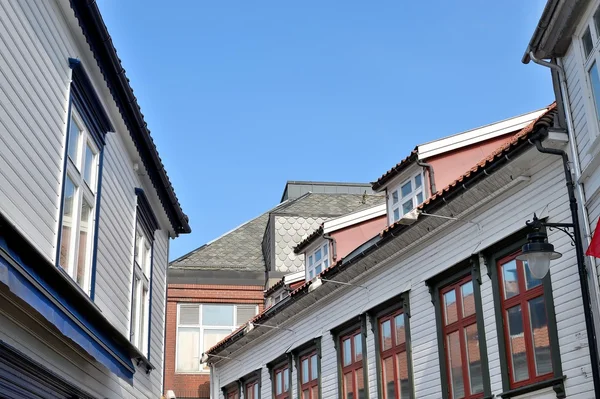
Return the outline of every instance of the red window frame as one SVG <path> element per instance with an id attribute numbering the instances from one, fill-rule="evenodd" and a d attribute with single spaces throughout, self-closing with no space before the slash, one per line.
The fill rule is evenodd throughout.
<path id="1" fill-rule="evenodd" d="M 464 395 L 461 399 L 480 399 L 484 397 L 484 392 L 472 394 L 471 389 L 470 373 L 467 352 L 467 346 L 464 338 L 466 329 L 473 325 L 477 326 L 477 309 L 473 309 L 473 313 L 467 316 L 463 316 L 463 303 L 462 286 L 474 280 L 470 274 L 457 281 L 440 289 L 441 321 L 444 342 L 443 343 L 445 357 L 448 398 L 453 399 L 453 383 L 449 349 L 447 338 L 451 333 L 459 332 Z M 455 291 L 456 321 L 447 324 L 447 319 L 445 299 L 445 294 Z M 480 361 L 482 359 L 480 351 Z"/>
<path id="2" fill-rule="evenodd" d="M 399 379 L 397 377 L 399 374 L 398 365 L 396 360 L 398 354 L 404 354 L 407 363 L 405 367 L 408 367 L 408 360 L 406 336 L 406 332 L 405 330 L 404 342 L 399 343 L 395 341 L 397 337 L 396 330 L 396 325 L 394 321 L 396 317 L 402 315 L 404 318 L 404 312 L 402 308 L 386 315 L 379 317 L 378 321 L 379 337 L 379 351 L 381 370 L 381 378 L 383 395 L 383 399 L 405 399 L 401 397 L 401 387 Z M 391 357 L 393 359 L 394 387 L 394 398 L 388 397 L 385 374 L 385 361 Z M 391 330 L 391 348 L 384 350 L 383 325 L 386 321 L 390 321 Z M 408 376 L 409 382 L 410 380 L 410 376 Z"/>
<path id="3" fill-rule="evenodd" d="M 522 251 L 518 251 L 510 255 L 500 259 L 497 263 L 497 272 L 502 313 L 506 358 L 508 368 L 509 380 L 511 389 L 522 387 L 535 383 L 551 379 L 554 375 L 554 370 L 542 375 L 536 375 L 536 369 L 534 357 L 534 345 L 533 343 L 529 308 L 528 304 L 531 300 L 542 297 L 546 304 L 546 299 L 544 295 L 544 282 L 534 287 L 527 290 L 526 283 L 525 268 L 523 262 L 515 259 Z M 529 378 L 518 382 L 514 381 L 513 364 L 507 314 L 509 309 L 520 305 L 521 309 L 526 358 Z M 504 276 L 502 272 L 502 266 L 513 260 L 515 260 L 517 265 L 517 280 L 519 293 L 505 300 L 504 280 Z M 548 323 L 547 327 L 549 335 L 550 326 Z"/>
<path id="4" fill-rule="evenodd" d="M 320 374 L 318 368 L 318 363 L 317 352 L 318 351 L 314 350 L 301 356 L 300 357 L 299 367 L 300 371 L 300 388 L 301 386 L 300 395 L 300 399 L 319 399 L 319 384 Z M 308 375 L 307 382 L 303 384 L 303 361 L 308 359 Z M 312 379 L 313 370 L 312 359 L 314 357 L 316 358 L 317 368 L 317 374 L 316 378 Z M 304 395 L 306 391 L 308 391 L 308 395 Z"/>
<path id="5" fill-rule="evenodd" d="M 290 370 L 289 365 L 286 361 L 286 364 L 276 368 L 273 371 L 273 391 L 275 399 L 289 399 L 290 397 L 291 384 L 290 377 Z M 277 375 L 281 374 L 282 382 L 282 392 L 278 394 L 277 391 Z M 285 378 L 284 378 L 286 369 L 289 372 L 287 373 L 288 379 L 288 383 L 287 392 L 285 389 Z"/>
<path id="6" fill-rule="evenodd" d="M 341 355 L 340 364 L 342 371 L 341 381 L 343 398 L 347 398 L 348 394 L 346 387 L 345 380 L 347 375 L 350 374 L 352 379 L 352 398 L 356 399 L 360 398 L 359 393 L 358 380 L 359 378 L 363 380 L 363 393 L 366 388 L 365 386 L 363 365 L 364 351 L 362 339 L 362 331 L 359 329 L 340 337 L 340 341 Z M 344 365 L 344 361 L 346 353 L 345 350 L 345 341 L 350 341 L 350 362 L 348 365 Z M 355 344 L 358 337 L 361 347 L 361 352 L 360 357 L 357 357 Z"/>
<path id="7" fill-rule="evenodd" d="M 260 394 L 258 380 L 254 380 L 245 384 L 244 398 L 247 399 L 259 399 Z M 256 390 L 256 396 L 255 393 L 255 388 Z"/>

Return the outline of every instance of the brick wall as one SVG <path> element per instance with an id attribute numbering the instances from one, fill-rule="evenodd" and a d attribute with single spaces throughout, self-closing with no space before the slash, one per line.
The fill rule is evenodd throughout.
<path id="1" fill-rule="evenodd" d="M 164 391 L 173 390 L 178 398 L 209 398 L 209 384 L 210 378 L 208 374 L 179 374 L 175 372 L 176 333 L 177 313 L 177 303 L 183 302 L 210 303 L 253 304 L 259 305 L 259 312 L 263 311 L 263 286 L 200 285 L 192 284 L 168 284 L 167 294 L 165 353 L 165 365 L 164 370 L 165 374 Z"/>

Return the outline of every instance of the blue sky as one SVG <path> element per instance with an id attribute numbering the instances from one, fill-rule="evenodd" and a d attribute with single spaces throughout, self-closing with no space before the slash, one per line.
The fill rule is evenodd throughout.
<path id="1" fill-rule="evenodd" d="M 321 0 L 285 1 L 133 0 L 97 0 L 185 213 L 189 214 L 193 232 L 172 242 L 170 259 L 180 256 L 276 205 L 288 180 L 309 180 L 370 182 L 407 155 L 417 144 L 540 108 L 554 101 L 549 71 L 539 65 L 523 65 L 520 61 L 546 0 L 511 0 L 495 1 L 465 0 L 395 1 Z"/>

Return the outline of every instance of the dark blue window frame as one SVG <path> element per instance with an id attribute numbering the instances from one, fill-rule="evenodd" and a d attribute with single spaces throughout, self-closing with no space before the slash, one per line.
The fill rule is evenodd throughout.
<path id="1" fill-rule="evenodd" d="M 147 238 L 151 241 L 150 250 L 150 268 L 148 296 L 148 301 L 147 350 L 147 359 L 150 360 L 152 313 L 153 273 L 154 259 L 154 251 L 155 233 L 158 228 L 158 223 L 143 189 L 139 188 L 135 188 L 135 193 L 137 197 L 136 220 L 134 231 L 134 255 L 132 271 L 132 279 L 135 279 L 136 266 L 135 261 L 135 253 L 137 252 L 135 232 L 139 223 Z M 133 317 L 133 307 L 130 308 L 130 331 L 132 331 L 134 322 Z M 134 284 L 132 284 L 131 295 L 131 304 L 133 304 L 135 294 L 134 289 Z M 130 335 L 130 340 L 133 338 Z"/>
<path id="2" fill-rule="evenodd" d="M 66 136 L 63 166 L 62 186 L 60 196 L 59 215 L 55 266 L 60 269 L 60 255 L 64 197 L 65 185 L 68 157 L 68 147 L 72 107 L 75 107 L 99 150 L 99 157 L 95 211 L 95 220 L 91 252 L 90 281 L 90 287 L 89 296 L 92 301 L 95 297 L 95 290 L 98 232 L 99 228 L 103 163 L 104 157 L 105 137 L 108 132 L 115 131 L 107 114 L 103 107 L 83 66 L 79 59 L 69 58 L 68 62 L 72 72 L 66 131 Z"/>

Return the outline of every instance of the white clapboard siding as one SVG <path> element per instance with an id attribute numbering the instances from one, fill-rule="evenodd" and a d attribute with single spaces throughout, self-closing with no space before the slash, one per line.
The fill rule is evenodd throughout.
<path id="1" fill-rule="evenodd" d="M 117 131 L 107 134 L 104 155 L 97 250 L 95 302 L 106 318 L 125 336 L 129 335 L 136 201 L 135 188 L 142 187 L 151 199 L 156 197 L 153 187 L 144 185 L 133 169 L 133 163 L 139 161 L 129 134 L 67 0 L 2 0 L 0 4 L 0 210 L 51 263 L 55 260 L 59 210 L 65 151 L 66 127 L 71 73 L 67 59 L 74 57 L 81 60 Z M 65 352 L 64 343 L 42 333 L 33 333 L 0 314 L 0 338 L 32 357 L 63 377 L 99 397 L 120 398 L 138 398 L 159 397 L 162 392 L 166 279 L 169 241 L 164 210 L 158 205 L 154 211 L 162 225 L 155 235 L 152 284 L 152 312 L 150 348 L 150 361 L 157 369 L 148 374 L 140 368 L 135 374 L 133 385 L 121 380 L 102 366 L 70 350 Z"/>
<path id="2" fill-rule="evenodd" d="M 383 263 L 375 272 L 356 282 L 365 288 L 343 287 L 337 293 L 323 299 L 317 309 L 310 308 L 291 319 L 284 326 L 294 331 L 277 330 L 270 332 L 232 355 L 237 361 L 219 361 L 213 377 L 221 387 L 266 364 L 286 351 L 315 337 L 322 336 L 322 387 L 324 399 L 336 398 L 338 380 L 336 358 L 330 330 L 362 312 L 399 294 L 402 287 L 409 283 L 411 311 L 410 327 L 415 395 L 417 398 L 438 399 L 442 396 L 434 309 L 425 279 L 431 277 L 522 228 L 525 221 L 535 212 L 557 222 L 569 220 L 570 216 L 561 162 L 557 158 L 539 156 L 538 161 L 532 170 L 521 172 L 532 177 L 528 184 L 518 185 L 515 191 L 490 202 L 469 217 L 480 224 L 452 222 L 428 239 L 397 258 Z M 594 396 L 591 375 L 582 373 L 582 368 L 589 367 L 589 355 L 586 345 L 576 345 L 585 341 L 585 324 L 579 289 L 577 268 L 571 243 L 561 232 L 551 231 L 548 238 L 564 256 L 552 265 L 551 274 L 563 371 L 567 378 L 565 384 L 569 398 L 588 398 Z M 503 391 L 502 386 L 491 282 L 482 264 L 482 282 L 481 289 L 492 393 L 497 394 Z M 366 352 L 371 397 L 377 397 L 373 334 L 368 330 Z M 554 391 L 547 389 L 523 397 L 540 398 L 555 397 Z M 262 397 L 270 397 L 269 384 L 263 383 Z M 296 396 L 296 369 L 292 377 L 293 397 Z"/>

